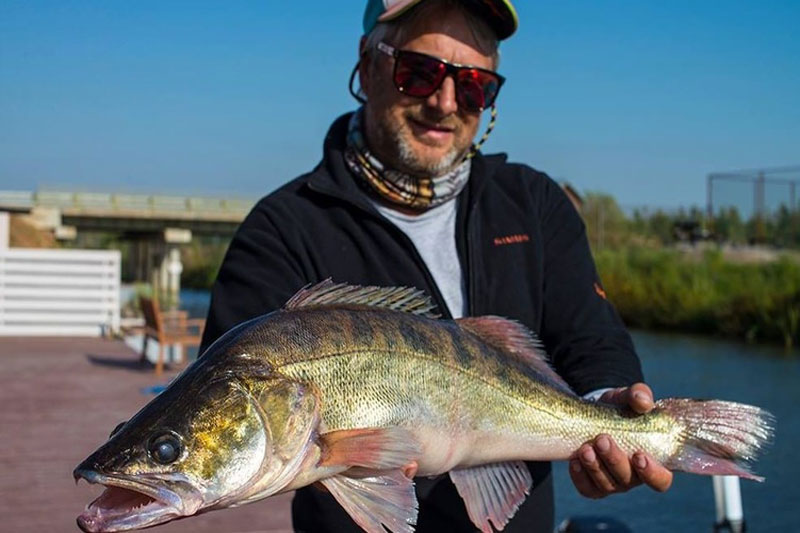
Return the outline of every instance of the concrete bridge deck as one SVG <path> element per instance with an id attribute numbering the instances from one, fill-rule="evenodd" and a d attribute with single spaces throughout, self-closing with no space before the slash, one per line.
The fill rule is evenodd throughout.
<path id="1" fill-rule="evenodd" d="M 0 531 L 76 532 L 75 518 L 86 504 L 100 492 L 99 488 L 82 482 L 76 487 L 71 475 L 73 468 L 99 444 L 105 440 L 112 429 L 144 405 L 153 396 L 143 393 L 142 389 L 166 383 L 175 372 L 156 379 L 151 370 L 138 367 L 138 356 L 120 341 L 95 339 L 25 338 L 0 337 L 0 487 Z M 267 532 L 272 533 L 290 531 L 290 495 L 282 495 L 236 509 L 217 511 L 151 529 L 155 532 Z"/>

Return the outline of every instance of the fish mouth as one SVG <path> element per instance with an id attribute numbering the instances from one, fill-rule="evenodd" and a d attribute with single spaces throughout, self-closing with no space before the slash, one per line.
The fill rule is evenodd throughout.
<path id="1" fill-rule="evenodd" d="M 86 469 L 77 469 L 73 474 L 76 480 L 84 479 L 91 484 L 101 484 L 106 487 L 102 494 L 88 505 L 84 511 L 77 517 L 77 524 L 83 532 L 92 533 L 124 531 L 152 526 L 195 513 L 199 505 L 193 505 L 180 495 L 176 492 L 164 486 L 164 481 L 136 478 L 120 475 L 109 475 Z M 198 499 L 190 497 L 190 501 Z"/>

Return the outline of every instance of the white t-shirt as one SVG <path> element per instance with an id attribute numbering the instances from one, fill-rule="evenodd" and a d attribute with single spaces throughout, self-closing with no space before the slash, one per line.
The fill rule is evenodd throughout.
<path id="1" fill-rule="evenodd" d="M 404 214 L 373 200 L 373 203 L 379 212 L 407 235 L 424 261 L 442 295 L 453 318 L 463 317 L 466 313 L 466 301 L 464 281 L 456 247 L 455 229 L 457 201 L 454 199 L 415 215 Z"/>

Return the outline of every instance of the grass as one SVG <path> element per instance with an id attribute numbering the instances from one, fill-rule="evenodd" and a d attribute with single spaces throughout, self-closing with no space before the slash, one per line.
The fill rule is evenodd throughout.
<path id="1" fill-rule="evenodd" d="M 689 258 L 675 250 L 640 248 L 629 248 L 617 250 L 601 250 L 594 255 L 607 293 L 628 326 L 652 329 L 665 329 L 740 338 L 749 341 L 779 342 L 790 348 L 800 341 L 800 264 L 786 258 L 774 262 L 758 264 L 739 264 L 726 261 L 718 251 L 709 251 L 700 258 Z"/>

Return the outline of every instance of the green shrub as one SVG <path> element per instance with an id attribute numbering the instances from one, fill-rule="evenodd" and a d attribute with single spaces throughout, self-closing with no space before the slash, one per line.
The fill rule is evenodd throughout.
<path id="1" fill-rule="evenodd" d="M 627 324 L 634 327 L 659 328 L 736 337 L 752 341 L 780 342 L 789 347 L 800 340 L 800 265 L 788 259 L 759 264 L 741 264 L 725 261 L 720 252 L 712 251 L 697 259 L 673 250 L 638 248 L 600 250 L 595 257 L 605 290 Z"/>

